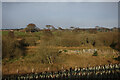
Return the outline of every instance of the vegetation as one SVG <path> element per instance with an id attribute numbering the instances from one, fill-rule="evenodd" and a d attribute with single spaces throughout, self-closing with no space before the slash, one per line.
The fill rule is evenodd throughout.
<path id="1" fill-rule="evenodd" d="M 32 69 L 33 67 L 37 69 L 40 67 L 41 68 L 37 71 L 42 71 L 42 68 L 48 68 L 48 66 L 52 68 L 50 69 L 62 69 L 60 68 L 64 65 L 69 65 L 66 67 L 69 67 L 79 65 L 83 67 L 84 66 L 88 66 L 89 64 L 93 65 L 97 65 L 101 63 L 103 64 L 109 63 L 106 61 L 116 62 L 111 59 L 111 56 L 113 56 L 113 54 L 109 55 L 110 54 L 100 55 L 100 53 L 98 57 L 98 55 L 99 51 L 98 53 L 97 51 L 92 54 L 84 54 L 77 56 L 79 55 L 74 55 L 62 54 L 63 53 L 59 50 L 61 49 L 65 52 L 69 52 L 68 48 L 74 48 L 76 51 L 77 47 L 82 48 L 80 47 L 94 48 L 98 47 L 102 48 L 106 47 L 110 47 L 113 49 L 119 50 L 118 49 L 118 33 L 116 32 L 95 32 L 89 31 L 91 32 L 86 31 L 82 31 L 66 30 L 61 29 L 59 30 L 53 30 L 55 31 L 47 30 L 43 30 L 38 32 L 30 33 L 29 32 L 29 31 L 25 33 L 26 32 L 17 31 L 11 32 L 7 31 L 3 31 L 2 39 L 2 43 L 3 61 L 5 60 L 3 59 L 10 59 L 11 63 L 12 61 L 11 65 L 17 65 L 16 69 L 17 68 L 18 68 L 20 64 L 25 67 L 24 70 L 28 71 L 25 69 L 28 68 Z M 20 60 L 16 61 L 20 63 L 18 64 L 13 62 L 17 59 L 16 58 Z M 7 64 L 4 66 L 9 65 L 11 64 Z M 97 61 L 99 63 L 94 63 Z M 97 57 L 93 57 L 96 56 L 97 56 Z M 60 52 L 61 54 L 59 54 Z M 21 58 L 22 56 L 22 60 Z M 4 65 L 4 62 L 3 63 Z M 35 67 L 36 66 L 38 67 Z"/>
<path id="2" fill-rule="evenodd" d="M 40 60 L 42 64 L 51 64 L 56 63 L 56 60 L 58 56 L 58 50 L 57 49 L 53 49 L 49 47 L 48 48 L 45 44 L 41 44 L 41 46 L 40 44 L 37 52 L 39 56 L 40 55 L 39 59 L 40 57 L 39 61 Z"/>
<path id="3" fill-rule="evenodd" d="M 64 52 L 67 52 L 67 50 L 64 50 Z"/>
<path id="4" fill-rule="evenodd" d="M 10 34 L 6 36 L 2 36 L 2 54 L 3 52 L 2 56 L 3 60 L 5 58 L 11 59 L 15 58 L 19 58 L 21 56 L 25 56 L 25 45 L 24 40 L 20 40 L 20 41 L 15 39 L 14 37 L 14 33 L 13 32 L 9 32 Z"/>
<path id="5" fill-rule="evenodd" d="M 120 56 L 119 57 L 118 55 L 117 60 L 120 61 Z"/>
<path id="6" fill-rule="evenodd" d="M 38 32 L 39 30 L 38 26 L 37 28 L 35 24 L 31 23 L 30 25 L 29 23 L 25 29 L 26 32 Z"/>
<path id="7" fill-rule="evenodd" d="M 98 56 L 98 55 L 97 51 L 95 51 L 92 56 Z"/>

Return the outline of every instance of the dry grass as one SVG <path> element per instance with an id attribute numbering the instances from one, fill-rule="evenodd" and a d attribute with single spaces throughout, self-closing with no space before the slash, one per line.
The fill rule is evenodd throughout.
<path id="1" fill-rule="evenodd" d="M 103 54 L 99 53 L 98 56 L 92 56 L 92 54 L 86 53 L 80 55 L 76 54 L 69 54 L 71 55 L 65 54 L 60 54 L 59 57 L 58 56 L 56 60 L 59 60 L 57 61 L 53 64 L 42 64 L 40 60 L 40 56 L 37 52 L 36 54 L 31 52 L 32 53 L 27 54 L 29 55 L 23 58 L 21 58 L 18 60 L 10 63 L 10 62 L 6 64 L 4 62 L 3 65 L 3 74 L 15 74 L 17 73 L 17 69 L 19 70 L 19 74 L 27 73 L 31 73 L 33 68 L 34 70 L 34 72 L 52 71 L 55 71 L 60 70 L 64 68 L 64 69 L 68 69 L 68 68 L 77 66 L 78 67 L 83 67 L 96 66 L 101 64 L 102 65 L 111 63 L 115 64 L 113 63 L 120 63 L 112 58 L 114 57 L 112 56 L 115 56 L 115 54 Z M 30 50 L 34 52 L 34 50 L 32 49 Z M 49 71 L 48 69 L 49 66 Z"/>

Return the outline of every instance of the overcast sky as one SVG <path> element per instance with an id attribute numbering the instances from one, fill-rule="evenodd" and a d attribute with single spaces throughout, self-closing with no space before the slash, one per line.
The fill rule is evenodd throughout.
<path id="1" fill-rule="evenodd" d="M 36 24 L 37 27 L 41 28 L 45 28 L 45 25 L 50 24 L 56 27 L 59 27 L 68 28 L 71 26 L 78 27 L 82 28 L 95 27 L 96 25 L 110 28 L 119 26 L 118 25 L 118 3 L 116 2 L 3 2 L 2 5 L 2 28 L 6 29 L 7 28 L 23 28 L 30 23 L 32 23 Z"/>

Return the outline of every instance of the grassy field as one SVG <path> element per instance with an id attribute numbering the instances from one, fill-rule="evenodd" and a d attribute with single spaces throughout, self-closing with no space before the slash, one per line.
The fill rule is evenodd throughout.
<path id="1" fill-rule="evenodd" d="M 11 44 L 11 49 L 8 48 L 10 47 L 5 47 L 5 44 L 3 44 L 4 49 L 8 51 L 7 53 L 6 51 L 2 54 L 4 54 L 3 60 L 2 69 L 3 74 L 14 74 L 21 73 L 19 74 L 26 73 L 36 72 L 51 71 L 57 71 L 62 69 L 66 69 L 68 68 L 77 66 L 78 67 L 85 67 L 101 65 L 108 64 L 113 63 L 111 64 L 118 63 L 120 61 L 113 59 L 116 58 L 119 56 L 119 52 L 113 48 L 116 48 L 116 44 L 114 47 L 113 43 L 114 44 L 118 42 L 117 36 L 118 38 L 118 33 L 116 32 L 99 32 L 95 34 L 86 32 L 76 32 L 66 31 L 60 32 L 62 31 L 47 32 L 43 32 L 27 33 L 15 31 L 14 34 L 14 38 L 9 38 L 9 42 L 8 43 L 8 38 L 7 36 L 9 32 L 7 31 L 3 31 L 3 41 L 7 42 L 7 44 Z M 80 50 L 82 49 L 99 49 L 103 51 L 103 52 L 98 52 L 98 56 L 93 56 L 92 57 L 93 53 L 86 53 L 78 55 L 79 54 L 73 54 L 59 53 L 59 50 Z M 114 53 L 110 53 L 104 52 L 105 50 L 115 50 L 115 52 Z M 14 51 L 12 56 L 12 58 L 10 53 L 13 52 L 10 50 L 12 50 Z M 23 51 L 20 46 L 25 49 Z M 23 56 L 22 52 L 26 52 L 25 53 Z M 16 47 L 18 48 L 14 48 L 14 46 Z M 111 45 L 113 45 L 112 48 L 111 46 Z M 18 49 L 17 51 L 15 50 Z M 22 44 L 21 42 L 22 40 Z M 23 45 L 24 43 L 24 47 Z M 19 56 L 18 54 L 19 52 Z"/>

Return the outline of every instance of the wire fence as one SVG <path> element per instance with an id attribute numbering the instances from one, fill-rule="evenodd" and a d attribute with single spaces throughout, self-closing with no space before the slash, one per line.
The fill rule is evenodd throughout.
<path id="1" fill-rule="evenodd" d="M 80 80 L 95 79 L 101 79 L 99 80 L 106 78 L 104 79 L 115 80 L 120 80 L 120 64 L 111 64 L 107 65 L 92 67 L 83 68 L 79 68 L 75 67 L 77 68 L 72 68 L 64 70 L 62 70 L 55 72 L 47 72 L 47 71 L 39 73 L 22 74 L 20 76 L 19 74 L 13 75 L 3 75 L 2 80 L 47 80 L 45 79 L 54 80 L 58 80 L 56 79 L 61 80 L 74 80 L 72 79 L 76 80 Z"/>

